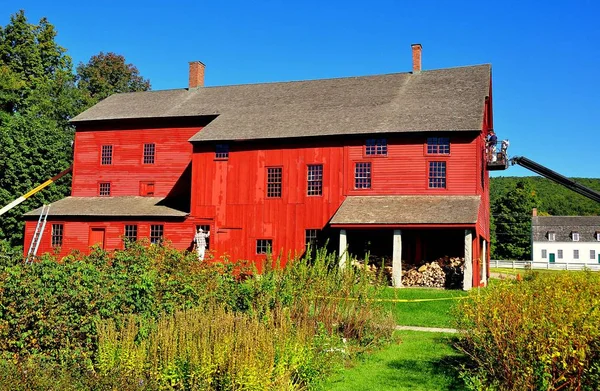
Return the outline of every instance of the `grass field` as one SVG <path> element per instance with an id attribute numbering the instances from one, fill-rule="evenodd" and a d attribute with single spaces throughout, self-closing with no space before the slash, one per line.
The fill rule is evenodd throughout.
<path id="1" fill-rule="evenodd" d="M 467 292 L 456 290 L 428 289 L 429 288 L 404 288 L 400 289 L 388 288 L 379 298 L 391 300 L 382 304 L 392 312 L 398 325 L 436 327 L 453 327 L 451 314 L 450 312 L 453 305 L 457 302 L 459 298 L 467 296 Z M 401 300 L 418 300 L 421 299 L 436 299 L 436 301 L 418 302 L 402 302 Z M 395 303 L 393 300 L 400 300 Z"/>
<path id="2" fill-rule="evenodd" d="M 463 357 L 452 348 L 452 336 L 447 334 L 406 331 L 396 332 L 401 341 L 366 357 L 353 367 L 344 370 L 330 378 L 324 385 L 323 389 L 336 391 L 349 390 L 412 390 L 416 391 L 445 390 L 463 390 L 464 386 L 458 376 L 458 372 Z"/>

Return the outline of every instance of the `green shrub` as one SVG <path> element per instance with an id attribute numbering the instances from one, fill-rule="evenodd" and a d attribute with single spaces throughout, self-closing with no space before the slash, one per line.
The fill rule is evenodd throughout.
<path id="1" fill-rule="evenodd" d="M 600 274 L 588 272 L 558 272 L 550 274 L 528 274 L 524 281 L 504 281 L 485 290 L 471 292 L 470 299 L 462 302 L 458 308 L 457 327 L 463 330 L 459 346 L 473 361 L 473 368 L 462 374 L 472 389 L 527 390 L 596 390 L 600 388 L 600 330 L 598 326 L 600 319 Z"/>
<path id="2" fill-rule="evenodd" d="M 326 359 L 334 352 L 349 356 L 386 341 L 393 331 L 394 322 L 380 304 L 366 299 L 375 296 L 381 287 L 371 284 L 365 272 L 351 268 L 340 270 L 335 256 L 322 251 L 315 252 L 313 258 L 289 259 L 286 267 L 279 267 L 281 260 L 268 259 L 260 275 L 248 262 L 199 262 L 194 254 L 177 251 L 166 244 L 157 246 L 144 243 L 129 243 L 126 249 L 109 252 L 96 248 L 88 255 L 75 252 L 60 260 L 47 254 L 31 265 L 11 258 L 0 265 L 0 361 L 0 376 L 22 378 L 23 389 L 43 389 L 45 373 L 79 389 L 134 389 L 154 386 L 192 389 L 193 380 L 217 378 L 208 389 L 252 389 L 254 383 L 284 389 L 313 383 L 331 369 L 332 361 Z M 216 317 L 231 325 L 230 335 L 246 343 L 228 350 L 230 341 L 216 339 L 209 333 L 206 341 L 189 343 L 180 330 L 204 330 L 216 331 L 210 324 Z M 228 359 L 258 363 L 252 352 L 268 359 L 265 366 L 231 366 Z M 265 338 L 259 340 L 241 331 L 245 327 L 254 330 Z M 218 363 L 218 375 L 214 374 L 207 363 Z M 162 345 L 160 353 L 148 351 L 149 347 Z M 186 347 L 168 355 L 169 347 Z M 145 365 L 151 362 L 155 366 L 150 371 Z M 168 329 L 172 334 L 160 334 Z"/>

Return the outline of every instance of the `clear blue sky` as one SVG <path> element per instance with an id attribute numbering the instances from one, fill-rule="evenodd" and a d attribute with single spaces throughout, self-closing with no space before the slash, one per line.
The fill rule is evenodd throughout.
<path id="1" fill-rule="evenodd" d="M 137 66 L 143 76 L 150 79 L 154 90 L 187 87 L 187 61 L 200 60 L 206 64 L 206 85 L 217 85 L 339 77 L 409 71 L 411 67 L 410 43 L 423 44 L 423 69 L 430 69 L 486 63 L 492 63 L 495 128 L 500 139 L 510 138 L 510 154 L 526 156 L 567 176 L 600 178 L 600 98 L 600 2 L 591 0 L 555 1 L 324 1 L 207 1 L 109 0 L 96 2 L 31 0 L 10 2 L 0 0 L 0 25 L 8 23 L 10 15 L 23 8 L 31 23 L 45 15 L 58 31 L 57 41 L 67 49 L 75 64 L 86 61 L 99 51 L 120 53 Z M 512 167 L 501 175 L 535 175 L 519 167 Z"/>

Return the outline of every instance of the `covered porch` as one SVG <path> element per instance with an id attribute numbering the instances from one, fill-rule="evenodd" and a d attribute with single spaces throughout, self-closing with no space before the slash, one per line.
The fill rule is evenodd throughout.
<path id="1" fill-rule="evenodd" d="M 345 266 L 351 256 L 363 257 L 368 253 L 372 259 L 391 261 L 392 271 L 392 286 L 402 287 L 402 266 L 419 265 L 445 257 L 457 257 L 464 258 L 464 272 L 463 289 L 468 290 L 474 286 L 473 272 L 474 260 L 480 259 L 481 247 L 476 232 L 476 226 L 480 199 L 479 196 L 356 196 L 347 198 L 331 220 L 330 227 L 339 229 L 339 243 L 340 267 Z M 479 286 L 479 279 L 474 283 Z"/>

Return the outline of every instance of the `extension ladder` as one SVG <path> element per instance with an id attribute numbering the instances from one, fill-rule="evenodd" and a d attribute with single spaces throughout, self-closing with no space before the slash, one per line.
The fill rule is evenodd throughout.
<path id="1" fill-rule="evenodd" d="M 40 242 L 46 225 L 48 213 L 49 213 L 50 205 L 45 205 L 45 203 L 42 207 L 36 228 L 33 236 L 30 245 L 26 259 L 25 263 L 32 263 L 37 253 Z"/>

